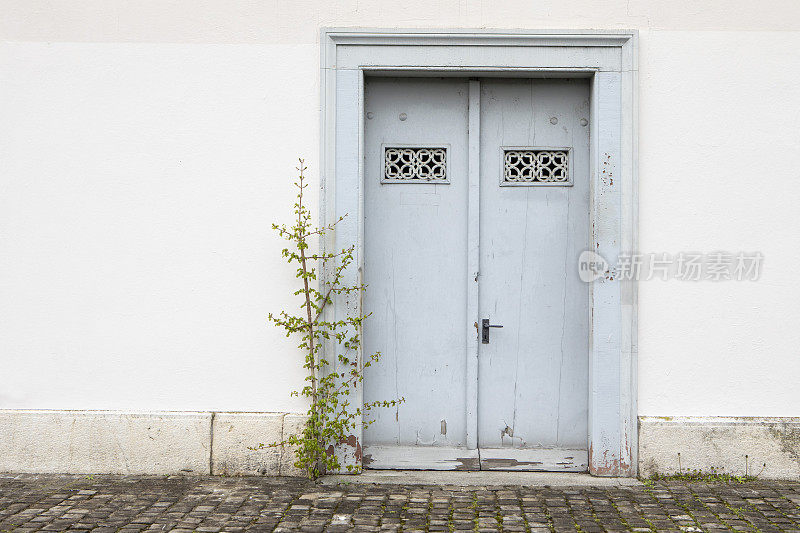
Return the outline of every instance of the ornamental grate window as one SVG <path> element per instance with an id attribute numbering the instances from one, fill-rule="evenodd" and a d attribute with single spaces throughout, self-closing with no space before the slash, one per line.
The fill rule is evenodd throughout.
<path id="1" fill-rule="evenodd" d="M 449 178 L 447 172 L 447 147 L 410 147 L 384 146 L 384 172 L 382 182 L 387 183 L 449 183 Z"/>
<path id="2" fill-rule="evenodd" d="M 514 148 L 503 150 L 503 172 L 501 185 L 562 185 L 567 186 L 572 184 L 569 166 L 569 149 L 560 149 Z"/>

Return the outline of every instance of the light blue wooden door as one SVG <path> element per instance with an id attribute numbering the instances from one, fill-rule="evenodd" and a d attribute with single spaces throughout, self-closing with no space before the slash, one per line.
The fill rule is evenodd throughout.
<path id="1" fill-rule="evenodd" d="M 577 277 L 577 258 L 589 243 L 589 86 L 586 80 L 413 78 L 368 78 L 365 84 L 364 151 L 364 280 L 368 286 L 363 305 L 372 315 L 364 326 L 364 352 L 382 351 L 383 359 L 365 373 L 364 401 L 404 397 L 406 402 L 393 410 L 377 410 L 364 434 L 364 464 L 367 468 L 587 470 L 587 444 L 589 287 Z M 485 330 L 483 321 L 504 327 Z"/>
<path id="2" fill-rule="evenodd" d="M 374 423 L 364 430 L 364 465 L 370 467 L 447 468 L 477 468 L 477 451 L 466 452 L 466 414 L 467 404 L 465 375 L 467 266 L 466 262 L 467 142 L 467 81 L 456 79 L 412 79 L 368 78 L 365 88 L 365 157 L 364 280 L 367 285 L 363 309 L 374 314 L 364 324 L 364 353 L 383 352 L 381 363 L 368 369 L 364 384 L 364 401 L 405 397 L 405 402 L 396 409 L 374 411 Z"/>
<path id="3" fill-rule="evenodd" d="M 587 470 L 587 451 L 589 286 L 578 278 L 577 260 L 589 244 L 589 87 L 586 80 L 526 80 L 483 80 L 481 84 L 481 123 L 480 250 L 479 302 L 481 318 L 504 327 L 489 330 L 489 344 L 480 343 L 478 382 L 478 436 L 482 469 Z"/>

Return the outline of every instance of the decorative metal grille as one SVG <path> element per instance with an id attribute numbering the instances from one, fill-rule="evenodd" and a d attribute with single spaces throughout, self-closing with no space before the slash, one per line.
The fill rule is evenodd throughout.
<path id="1" fill-rule="evenodd" d="M 448 183 L 447 168 L 447 149 L 443 147 L 384 147 L 384 175 L 383 182 L 396 183 L 408 183 L 423 182 Z"/>
<path id="2" fill-rule="evenodd" d="M 535 149 L 503 149 L 504 163 L 504 169 L 502 181 L 502 185 L 571 185 L 569 169 L 569 150 Z"/>

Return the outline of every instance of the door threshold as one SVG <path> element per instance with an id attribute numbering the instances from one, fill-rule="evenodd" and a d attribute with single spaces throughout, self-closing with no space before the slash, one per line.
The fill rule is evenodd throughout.
<path id="1" fill-rule="evenodd" d="M 363 448 L 363 467 L 369 470 L 424 470 L 447 471 L 517 471 L 586 473 L 588 469 L 588 450 L 561 448 L 491 448 L 469 449 L 462 447 L 368 445 Z"/>
<path id="2" fill-rule="evenodd" d="M 392 446 L 370 445 L 363 448 L 363 464 L 366 469 L 395 470 L 406 470 L 467 471 L 480 469 L 480 457 L 477 449 L 470 450 L 460 447 L 410 446 Z"/>
<path id="3" fill-rule="evenodd" d="M 588 469 L 588 451 L 580 449 L 556 448 L 480 448 L 480 470 L 515 471 L 566 472 L 586 473 Z"/>
<path id="4" fill-rule="evenodd" d="M 548 472 L 469 471 L 384 470 L 367 470 L 358 475 L 327 475 L 319 479 L 322 485 L 351 484 L 413 485 L 430 486 L 450 486 L 473 487 L 504 486 L 549 487 L 603 487 L 638 486 L 642 483 L 634 478 L 596 477 L 586 473 Z"/>

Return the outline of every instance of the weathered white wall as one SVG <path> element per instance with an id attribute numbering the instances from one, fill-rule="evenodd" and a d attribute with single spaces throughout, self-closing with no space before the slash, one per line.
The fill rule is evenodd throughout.
<path id="1" fill-rule="evenodd" d="M 314 175 L 318 149 L 318 50 L 316 44 L 292 45 L 13 42 L 1 44 L 0 65 L 0 180 L 0 350 L 4 363 L 0 408 L 19 408 L 268 411 L 302 411 L 303 405 L 288 392 L 303 385 L 300 361 L 291 354 L 294 345 L 267 322 L 267 313 L 292 305 L 286 295 L 295 278 L 282 261 L 270 223 L 290 217 L 293 200 L 291 181 L 298 154 L 308 157 Z M 315 190 L 310 195 L 315 206 L 319 197 Z"/>
<path id="2" fill-rule="evenodd" d="M 796 221 L 800 196 L 800 133 L 800 102 L 797 89 L 800 78 L 800 32 L 730 32 L 648 32 L 642 36 L 640 93 L 640 237 L 643 251 L 761 251 L 764 255 L 763 274 L 759 282 L 724 282 L 652 281 L 640 283 L 639 318 L 639 410 L 641 415 L 726 416 L 800 416 L 800 339 L 797 274 L 800 263 L 800 226 Z M 800 3 L 785 15 L 800 21 Z"/>
<path id="3" fill-rule="evenodd" d="M 291 305 L 287 295 L 294 273 L 281 262 L 269 223 L 289 218 L 293 193 L 290 182 L 296 155 L 306 156 L 316 183 L 319 132 L 318 45 L 319 26 L 558 28 L 638 28 L 640 32 L 640 243 L 643 251 L 762 251 L 766 259 L 760 282 L 643 282 L 640 287 L 639 412 L 643 415 L 800 416 L 799 285 L 796 281 L 800 234 L 795 214 L 800 195 L 800 107 L 796 95 L 800 80 L 800 6 L 794 1 L 655 2 L 646 0 L 512 2 L 432 1 L 389 2 L 257 1 L 0 0 L 0 293 L 1 408 L 274 411 L 301 411 L 302 403 L 287 394 L 303 384 L 293 344 L 267 323 L 266 313 Z"/>

